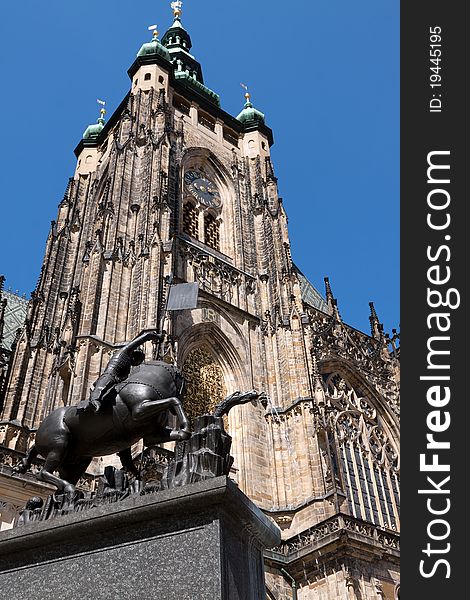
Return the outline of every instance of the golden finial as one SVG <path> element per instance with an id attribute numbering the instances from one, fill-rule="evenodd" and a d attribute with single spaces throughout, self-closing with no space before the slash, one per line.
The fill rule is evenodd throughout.
<path id="1" fill-rule="evenodd" d="M 172 2 L 170 6 L 171 6 L 175 18 L 179 18 L 182 14 L 182 4 L 183 4 L 181 0 L 177 0 L 173 2 Z"/>
<path id="2" fill-rule="evenodd" d="M 153 31 L 153 40 L 157 40 L 158 39 L 158 35 L 159 33 L 157 29 L 157 25 L 152 25 L 148 27 L 149 32 L 150 31 Z"/>
<path id="3" fill-rule="evenodd" d="M 106 103 L 105 101 L 98 99 L 97 98 L 97 103 L 101 105 L 100 114 L 100 118 L 103 119 L 106 113 L 106 109 L 104 107 Z"/>
<path id="4" fill-rule="evenodd" d="M 246 93 L 245 94 L 245 98 L 247 102 L 250 102 L 251 96 L 252 95 L 248 92 L 248 88 L 246 84 L 242 83 L 241 82 L 241 87 L 245 89 Z"/>

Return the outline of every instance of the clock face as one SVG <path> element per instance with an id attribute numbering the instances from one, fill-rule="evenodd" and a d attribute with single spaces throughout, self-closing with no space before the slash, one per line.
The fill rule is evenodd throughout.
<path id="1" fill-rule="evenodd" d="M 195 198 L 205 205 L 209 207 L 217 208 L 221 206 L 221 197 L 216 185 L 208 179 L 203 176 L 200 172 L 194 171 L 187 171 L 184 177 L 184 181 L 188 189 Z"/>

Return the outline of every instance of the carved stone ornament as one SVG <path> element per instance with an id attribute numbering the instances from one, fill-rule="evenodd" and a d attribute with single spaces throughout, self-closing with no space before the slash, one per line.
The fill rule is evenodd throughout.
<path id="1" fill-rule="evenodd" d="M 376 410 L 367 398 L 358 396 L 354 389 L 349 386 L 343 378 L 336 374 L 332 374 L 327 380 L 323 404 L 314 403 L 314 418 L 317 431 L 324 430 L 334 432 L 340 446 L 346 442 L 357 443 L 364 453 L 370 453 L 374 462 L 385 468 L 398 473 L 400 468 L 398 453 L 381 426 L 379 422 Z"/>
<path id="2" fill-rule="evenodd" d="M 400 411 L 400 390 L 399 385 L 394 375 L 399 370 L 398 360 L 394 352 L 390 352 L 387 347 L 392 340 L 381 332 L 378 338 L 370 337 L 348 327 L 340 320 L 337 310 L 328 316 L 307 306 L 306 313 L 309 321 L 312 343 L 312 350 L 316 355 L 318 360 L 324 360 L 336 358 L 346 361 L 361 372 L 366 380 L 374 386 L 384 398 L 393 413 L 399 417 Z"/>
<path id="3" fill-rule="evenodd" d="M 316 545 L 322 542 L 325 538 L 347 536 L 349 532 L 353 533 L 356 539 L 363 538 L 373 544 L 380 547 L 385 551 L 390 551 L 398 552 L 400 548 L 399 534 L 387 533 L 374 525 L 344 514 L 338 514 L 292 537 L 285 540 L 278 546 L 271 550 L 286 557 L 294 556 L 300 551 Z"/>
<path id="4" fill-rule="evenodd" d="M 254 278 L 230 265 L 217 257 L 191 245 L 187 244 L 183 242 L 180 247 L 181 256 L 193 270 L 194 278 L 200 285 L 202 289 L 228 302 L 230 302 L 236 295 L 236 289 L 244 282 L 248 294 L 253 293 L 256 288 L 256 282 Z"/>

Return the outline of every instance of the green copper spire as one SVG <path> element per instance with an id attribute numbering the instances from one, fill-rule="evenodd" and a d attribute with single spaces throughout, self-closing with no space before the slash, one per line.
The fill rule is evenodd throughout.
<path id="1" fill-rule="evenodd" d="M 245 96 L 246 102 L 243 109 L 237 117 L 237 118 L 245 127 L 245 129 L 255 129 L 259 125 L 265 123 L 265 115 L 261 112 L 255 108 L 251 102 L 251 96 L 244 84 L 242 86 L 246 91 Z"/>
<path id="2" fill-rule="evenodd" d="M 184 28 L 181 22 L 182 8 L 182 4 L 181 0 L 176 1 L 171 3 L 171 7 L 173 10 L 174 20 L 172 25 L 163 37 L 162 42 L 170 51 L 182 50 L 188 53 L 192 46 L 190 35 Z"/>
<path id="3" fill-rule="evenodd" d="M 190 52 L 192 45 L 191 38 L 189 34 L 184 28 L 181 21 L 182 9 L 182 4 L 181 0 L 177 0 L 171 3 L 174 19 L 172 25 L 164 35 L 162 39 L 162 43 L 169 53 L 170 60 L 173 65 L 175 78 L 214 104 L 220 106 L 220 96 L 205 86 L 201 66 L 200 64 Z"/>
<path id="4" fill-rule="evenodd" d="M 184 28 L 181 22 L 182 8 L 182 4 L 181 0 L 170 3 L 173 10 L 174 18 L 173 24 L 164 35 L 162 39 L 162 44 L 167 48 L 176 72 L 187 72 L 189 76 L 203 84 L 202 70 L 200 65 L 190 53 L 192 43 L 190 35 Z"/>
<path id="5" fill-rule="evenodd" d="M 177 0 L 171 3 L 171 7 L 173 11 L 174 19 L 172 26 L 165 34 L 162 43 L 169 48 L 179 48 L 183 49 L 189 53 L 192 46 L 190 35 L 184 28 L 181 22 L 182 8 L 182 0 Z"/>
<path id="6" fill-rule="evenodd" d="M 104 116 L 106 113 L 104 106 L 106 101 L 98 100 L 97 101 L 101 106 L 100 112 L 100 116 L 95 124 L 92 124 L 87 127 L 82 136 L 84 140 L 88 140 L 92 141 L 98 138 L 99 135 L 103 129 L 105 124 L 105 120 Z"/>

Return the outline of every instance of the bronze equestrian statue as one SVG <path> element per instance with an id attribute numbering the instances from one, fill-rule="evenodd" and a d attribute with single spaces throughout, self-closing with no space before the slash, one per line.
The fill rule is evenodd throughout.
<path id="1" fill-rule="evenodd" d="M 75 485 L 86 470 L 94 457 L 118 453 L 123 466 L 137 476 L 138 472 L 132 460 L 131 446 L 143 438 L 145 446 L 176 440 L 184 440 L 190 437 L 189 422 L 183 410 L 181 401 L 184 379 L 180 371 L 175 367 L 162 361 L 151 361 L 143 363 L 143 352 L 137 350 L 138 346 L 150 339 L 160 340 L 162 335 L 155 331 L 143 333 L 114 354 L 107 369 L 95 384 L 88 402 L 56 409 L 49 414 L 40 425 L 36 434 L 35 443 L 15 470 L 25 473 L 38 454 L 45 458 L 45 464 L 37 475 L 39 480 L 52 484 L 71 499 L 75 492 Z M 179 428 L 169 429 L 168 422 L 170 413 L 177 416 Z M 130 374 L 131 365 L 140 363 Z"/>
<path id="2" fill-rule="evenodd" d="M 95 383 L 88 400 L 80 402 L 77 406 L 77 410 L 92 410 L 97 412 L 104 401 L 112 401 L 116 395 L 115 389 L 117 384 L 122 382 L 129 376 L 132 367 L 141 364 L 145 358 L 145 353 L 137 348 L 150 339 L 161 342 L 165 334 L 159 334 L 155 331 L 145 331 L 123 347 L 114 352 L 105 370 Z"/>

